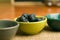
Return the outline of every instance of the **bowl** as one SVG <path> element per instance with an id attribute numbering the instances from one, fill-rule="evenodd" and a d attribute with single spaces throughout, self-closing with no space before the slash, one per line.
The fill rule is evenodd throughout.
<path id="1" fill-rule="evenodd" d="M 16 21 L 8 20 L 0 20 L 0 40 L 12 40 L 16 33 L 18 29 L 19 25 Z"/>
<path id="2" fill-rule="evenodd" d="M 20 24 L 19 31 L 21 31 L 26 34 L 36 34 L 40 32 L 46 25 L 47 21 L 47 18 L 43 17 L 46 19 L 41 21 L 35 22 L 17 22 Z M 17 18 L 16 17 L 16 19 L 17 19 Z"/>
<path id="3" fill-rule="evenodd" d="M 56 31 L 60 31 L 60 14 L 49 14 L 45 17 L 47 17 L 47 22 L 49 26 L 50 27 L 54 30 Z"/>

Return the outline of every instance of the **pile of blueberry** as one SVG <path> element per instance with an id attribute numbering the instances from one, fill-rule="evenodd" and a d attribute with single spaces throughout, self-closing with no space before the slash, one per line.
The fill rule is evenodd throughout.
<path id="1" fill-rule="evenodd" d="M 16 21 L 21 22 L 35 22 L 44 20 L 44 18 L 42 17 L 38 18 L 34 15 L 36 14 L 22 14 L 22 16 L 16 19 Z"/>

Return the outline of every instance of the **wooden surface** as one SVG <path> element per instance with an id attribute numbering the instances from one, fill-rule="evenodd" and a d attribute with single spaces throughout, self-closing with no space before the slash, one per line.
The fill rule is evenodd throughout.
<path id="1" fill-rule="evenodd" d="M 21 36 L 17 35 L 15 36 L 14 40 L 60 40 L 60 32 L 55 32 L 47 29 L 40 32 L 40 33 L 35 35 L 29 36 L 25 36 L 23 35 L 24 36 L 19 35 Z"/>
<path id="2" fill-rule="evenodd" d="M 38 16 L 42 15 L 43 16 L 47 15 L 45 14 L 54 13 L 60 13 L 60 8 L 58 7 L 52 7 L 40 6 L 15 6 L 15 12 L 16 16 L 22 15 L 22 13 L 30 13 L 28 14 L 34 13 Z"/>
<path id="3" fill-rule="evenodd" d="M 13 6 L 7 3 L 0 3 L 0 19 L 8 19 L 6 18 L 11 19 L 13 19 L 15 15 L 14 13 L 14 9 Z"/>
<path id="4" fill-rule="evenodd" d="M 1 4 L 0 2 L 0 19 L 14 19 L 14 18 L 19 16 L 23 13 L 30 13 L 28 14 L 33 13 L 34 13 L 39 16 L 41 15 L 44 16 L 49 13 L 60 13 L 60 8 L 56 7 L 52 7 L 40 6 L 22 6 L 24 7 L 20 6 L 15 6 L 8 4 Z M 55 32 L 51 30 L 49 29 L 51 28 L 46 27 L 48 28 L 46 28 L 39 33 L 35 35 L 26 36 L 24 35 L 17 35 L 12 39 L 15 40 L 60 40 L 60 32 Z"/>

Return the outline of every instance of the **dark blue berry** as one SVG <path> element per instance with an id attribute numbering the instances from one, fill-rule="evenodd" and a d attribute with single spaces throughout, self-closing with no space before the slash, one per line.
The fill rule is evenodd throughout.
<path id="1" fill-rule="evenodd" d="M 36 21 L 42 21 L 42 19 L 38 18 L 36 18 Z"/>
<path id="2" fill-rule="evenodd" d="M 24 14 L 21 15 L 28 19 L 28 14 L 24 13 Z"/>
<path id="3" fill-rule="evenodd" d="M 28 20 L 23 16 L 21 16 L 21 17 L 17 19 L 17 21 L 22 22 L 28 22 Z"/>
<path id="4" fill-rule="evenodd" d="M 39 19 L 45 20 L 45 18 L 41 17 Z"/>
<path id="5" fill-rule="evenodd" d="M 34 14 L 30 14 L 28 17 L 28 19 L 30 22 L 34 22 L 36 18 Z"/>
<path id="6" fill-rule="evenodd" d="M 42 17 L 38 18 L 36 18 L 36 21 L 41 21 L 45 19 Z"/>
<path id="7" fill-rule="evenodd" d="M 35 17 L 35 14 L 31 14 L 28 16 L 32 16 Z"/>
<path id="8" fill-rule="evenodd" d="M 20 18 L 20 17 L 15 20 L 19 22 L 21 21 Z"/>

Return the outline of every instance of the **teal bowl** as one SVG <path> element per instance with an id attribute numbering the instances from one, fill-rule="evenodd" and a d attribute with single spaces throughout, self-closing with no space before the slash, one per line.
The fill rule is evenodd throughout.
<path id="1" fill-rule="evenodd" d="M 46 14 L 48 26 L 52 28 L 52 29 L 56 31 L 60 31 L 60 14 L 48 14 L 47 16 Z"/>

